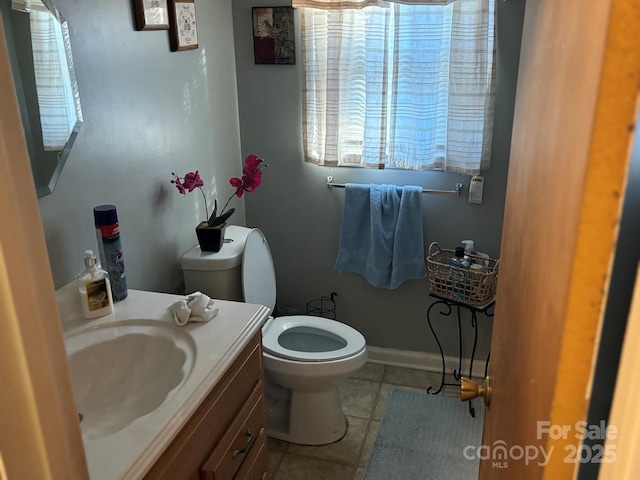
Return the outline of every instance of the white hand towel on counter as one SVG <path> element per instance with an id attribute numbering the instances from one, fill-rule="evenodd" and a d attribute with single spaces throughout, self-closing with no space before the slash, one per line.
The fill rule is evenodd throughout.
<path id="1" fill-rule="evenodd" d="M 190 322 L 206 322 L 218 315 L 219 309 L 214 307 L 214 301 L 206 295 L 198 291 L 186 296 L 186 298 L 175 303 L 168 308 L 173 315 L 175 321 L 178 325 L 183 326 Z"/>

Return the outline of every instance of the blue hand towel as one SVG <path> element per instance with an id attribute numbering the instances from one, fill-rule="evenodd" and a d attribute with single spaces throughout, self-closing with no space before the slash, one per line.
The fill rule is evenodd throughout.
<path id="1" fill-rule="evenodd" d="M 373 286 L 382 288 L 395 289 L 406 280 L 426 277 L 421 207 L 422 193 L 421 187 L 408 186 L 347 184 L 337 260 L 334 269 L 341 271 L 360 273 Z"/>

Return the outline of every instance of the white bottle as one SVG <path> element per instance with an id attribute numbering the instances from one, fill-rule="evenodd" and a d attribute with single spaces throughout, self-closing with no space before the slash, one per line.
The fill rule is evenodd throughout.
<path id="1" fill-rule="evenodd" d="M 77 280 L 84 317 L 90 319 L 100 317 L 112 313 L 114 308 L 110 283 L 108 273 L 98 264 L 95 256 L 92 250 L 86 250 L 84 258 L 85 271 L 78 275 Z"/>
<path id="2" fill-rule="evenodd" d="M 490 257 L 487 253 L 478 252 L 474 250 L 474 240 L 464 240 L 461 242 L 465 247 L 465 255 L 469 256 L 471 263 L 478 263 L 484 266 L 484 267 L 488 267 L 490 263 Z"/>
<path id="3" fill-rule="evenodd" d="M 465 258 L 469 261 L 469 265 L 476 262 L 472 259 L 471 255 L 475 254 L 474 249 L 474 241 L 472 240 L 464 240 L 460 242 L 464 245 L 464 250 Z"/>

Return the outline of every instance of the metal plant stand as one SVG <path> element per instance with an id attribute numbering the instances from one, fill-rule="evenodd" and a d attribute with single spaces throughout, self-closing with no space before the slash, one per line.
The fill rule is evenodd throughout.
<path id="1" fill-rule="evenodd" d="M 481 313 L 488 317 L 493 317 L 494 313 L 495 300 L 490 301 L 487 305 L 479 307 L 472 306 L 439 296 L 434 294 L 429 294 L 438 300 L 429 306 L 427 313 L 427 320 L 431 331 L 437 343 L 441 355 L 442 371 L 440 384 L 436 390 L 432 392 L 433 386 L 427 388 L 427 394 L 439 394 L 444 386 L 455 386 L 459 387 L 461 383 L 445 383 L 445 377 L 446 371 L 444 351 L 432 323 L 431 315 L 434 308 L 441 307 L 439 313 L 446 317 L 450 317 L 455 309 L 457 315 L 459 347 L 458 352 L 458 368 L 453 370 L 453 375 L 455 380 L 459 381 L 462 376 L 463 347 L 462 343 L 462 322 L 461 309 L 466 309 L 470 311 L 471 315 L 471 326 L 474 331 L 474 337 L 472 351 L 470 359 L 468 375 L 469 380 L 473 378 L 473 367 L 475 356 L 478 336 L 477 325 L 477 314 Z M 475 410 L 470 400 L 469 402 L 469 410 L 472 417 L 475 417 Z M 486 377 L 490 357 L 489 353 L 485 366 L 483 378 Z"/>

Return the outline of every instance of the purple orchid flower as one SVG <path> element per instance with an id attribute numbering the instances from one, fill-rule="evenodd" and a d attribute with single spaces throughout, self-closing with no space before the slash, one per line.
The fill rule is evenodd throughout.
<path id="1" fill-rule="evenodd" d="M 214 200 L 214 206 L 213 213 L 209 216 L 206 196 L 202 188 L 205 184 L 199 175 L 199 171 L 189 172 L 182 178 L 172 172 L 174 179 L 170 181 L 172 182 L 183 196 L 196 189 L 200 190 L 203 196 L 205 205 L 205 212 L 207 216 L 207 224 L 211 227 L 215 227 L 224 223 L 235 212 L 234 207 L 226 211 L 227 206 L 233 197 L 241 198 L 245 192 L 254 192 L 261 183 L 262 177 L 261 166 L 264 160 L 252 154 L 245 158 L 242 178 L 234 177 L 230 179 L 230 183 L 236 190 L 229 198 L 221 211 L 220 215 L 216 215 L 217 211 L 217 200 Z"/>

